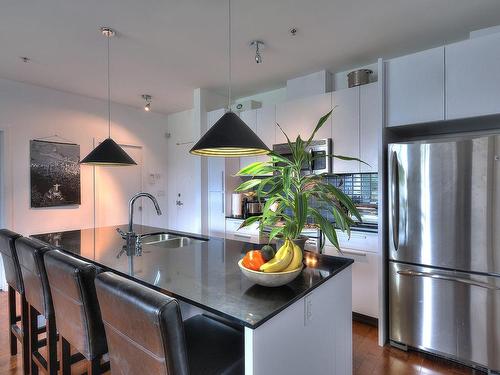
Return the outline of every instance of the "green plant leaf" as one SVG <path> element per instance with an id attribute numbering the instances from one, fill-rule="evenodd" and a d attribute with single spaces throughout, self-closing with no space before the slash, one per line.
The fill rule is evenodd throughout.
<path id="1" fill-rule="evenodd" d="M 237 172 L 236 176 L 246 176 L 251 175 L 249 176 L 261 175 L 265 174 L 272 173 L 274 169 L 272 163 L 268 162 L 254 162 L 243 168 L 239 171 Z"/>
<path id="2" fill-rule="evenodd" d="M 321 117 L 316 126 L 314 130 L 306 143 L 307 146 L 311 143 L 318 130 L 321 128 L 328 119 L 334 110 L 337 106 L 334 106 L 328 113 Z"/>
<path id="3" fill-rule="evenodd" d="M 309 211 L 326 236 L 335 247 L 340 251 L 341 251 L 338 241 L 337 235 L 334 226 L 315 209 L 310 207 Z"/>
<path id="4" fill-rule="evenodd" d="M 283 226 L 279 226 L 272 229 L 269 235 L 269 242 L 271 242 L 275 237 L 279 235 L 283 232 L 285 228 Z"/>
<path id="5" fill-rule="evenodd" d="M 238 230 L 239 229 L 240 229 L 250 225 L 260 220 L 261 218 L 261 216 L 253 216 L 248 218 L 239 226 Z"/>
<path id="6" fill-rule="evenodd" d="M 260 179 L 251 179 L 240 184 L 235 190 L 236 192 L 240 192 L 245 191 L 251 189 L 256 186 L 260 184 L 264 180 Z"/>

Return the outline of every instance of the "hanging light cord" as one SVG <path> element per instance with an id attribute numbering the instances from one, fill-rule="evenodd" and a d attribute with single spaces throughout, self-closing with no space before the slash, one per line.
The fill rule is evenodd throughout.
<path id="1" fill-rule="evenodd" d="M 231 108 L 231 97 L 232 75 L 231 54 L 231 44 L 232 46 L 231 39 L 231 0 L 228 0 L 228 53 L 228 57 L 229 77 L 228 98 L 228 109 L 230 112 Z"/>
<path id="2" fill-rule="evenodd" d="M 110 109 L 111 105 L 110 100 L 110 39 L 111 35 L 107 35 L 107 86 L 107 90 L 108 98 L 107 102 L 108 106 L 108 138 L 111 138 L 110 129 L 111 131 L 110 114 Z"/>

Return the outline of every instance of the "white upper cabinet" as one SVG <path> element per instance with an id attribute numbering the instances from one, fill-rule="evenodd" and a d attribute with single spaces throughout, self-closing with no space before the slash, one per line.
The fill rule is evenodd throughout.
<path id="1" fill-rule="evenodd" d="M 359 158 L 359 137 L 360 133 L 359 122 L 359 87 L 344 89 L 333 92 L 333 104 L 335 108 L 332 114 L 332 131 L 333 153 L 339 155 Z M 348 173 L 359 173 L 359 162 L 353 161 L 346 161 L 335 158 L 333 160 L 333 173 L 337 174 Z"/>
<path id="2" fill-rule="evenodd" d="M 453 119 L 500 113 L 500 34 L 492 34 L 463 41 L 446 46 L 446 113 L 448 119 Z"/>
<path id="3" fill-rule="evenodd" d="M 276 106 L 266 106 L 261 108 L 252 110 L 245 111 L 240 113 L 240 117 L 272 151 L 273 144 L 275 144 L 276 112 Z M 256 157 L 240 157 L 240 169 L 256 161 L 266 161 L 270 158 L 266 156 L 260 156 Z"/>
<path id="4" fill-rule="evenodd" d="M 250 128 L 253 131 L 257 134 L 257 112 L 256 108 L 251 110 L 247 110 L 240 113 L 239 115 L 243 122 L 245 122 Z M 256 157 L 248 156 L 250 157 L 240 157 L 240 168 L 242 168 L 253 163 L 257 160 Z"/>
<path id="5" fill-rule="evenodd" d="M 307 139 L 317 124 L 318 120 L 332 108 L 332 104 L 331 93 L 326 93 L 305 98 L 298 99 L 281 103 L 276 106 L 276 121 L 283 129 L 287 134 L 293 143 L 300 133 L 302 139 Z M 331 138 L 332 123 L 330 118 L 323 126 L 316 135 L 315 139 Z M 286 138 L 278 128 L 276 128 L 276 143 L 286 143 Z"/>
<path id="6" fill-rule="evenodd" d="M 360 103 L 359 115 L 360 127 L 359 158 L 370 165 L 360 163 L 360 173 L 378 172 L 378 157 L 379 143 L 382 131 L 381 106 L 379 87 L 378 83 L 372 83 L 359 87 Z"/>
<path id="7" fill-rule="evenodd" d="M 445 119 L 445 63 L 445 46 L 428 50 L 390 60 L 385 63 L 386 89 L 386 116 L 387 126 L 396 126 L 443 120 Z M 477 56 L 471 56 L 467 58 L 472 62 Z M 463 80 L 463 75 L 456 80 Z"/>

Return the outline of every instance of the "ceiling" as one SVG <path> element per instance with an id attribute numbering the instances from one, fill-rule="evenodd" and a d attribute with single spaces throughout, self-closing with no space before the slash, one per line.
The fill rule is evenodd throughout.
<path id="1" fill-rule="evenodd" d="M 26 82 L 98 98 L 105 98 L 106 40 L 99 33 L 99 25 L 114 27 L 119 35 L 111 40 L 111 77 L 113 101 L 139 107 L 143 105 L 140 95 L 145 93 L 153 95 L 153 110 L 168 113 L 192 108 L 192 90 L 200 87 L 222 92 L 227 82 L 227 0 L 12 0 L 2 2 L 0 17 L 0 77 Z M 378 57 L 388 58 L 466 38 L 469 31 L 500 24 L 500 0 L 232 0 L 233 20 L 233 85 L 236 96 L 243 96 L 284 86 L 286 79 L 326 68 L 334 72 L 374 62 Z M 263 52 L 264 64 L 257 65 L 253 60 L 253 52 L 247 44 L 253 39 L 262 39 L 266 44 Z M 33 60 L 27 64 L 20 61 L 19 56 L 28 56 Z M 288 31 L 293 26 L 299 30 L 294 38 Z"/>

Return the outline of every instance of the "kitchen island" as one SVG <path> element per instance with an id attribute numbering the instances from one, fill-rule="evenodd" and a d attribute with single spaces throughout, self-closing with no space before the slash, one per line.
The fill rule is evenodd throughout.
<path id="1" fill-rule="evenodd" d="M 188 237 L 192 239 L 175 247 L 165 241 L 144 244 L 141 256 L 128 255 L 123 250 L 124 242 L 114 227 L 107 227 L 42 234 L 31 236 L 43 242 L 142 283 L 181 301 L 184 319 L 199 312 L 210 314 L 226 323 L 244 330 L 245 360 L 245 375 L 334 374 L 343 375 L 352 373 L 351 280 L 351 268 L 352 260 L 306 252 L 304 259 L 306 266 L 301 274 L 293 282 L 278 288 L 268 288 L 256 285 L 244 277 L 237 264 L 246 252 L 260 245 L 136 225 L 133 230 L 138 234 L 142 234 L 162 231 Z M 123 231 L 127 226 L 120 226 Z"/>

